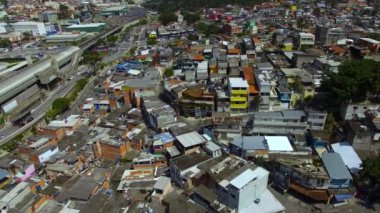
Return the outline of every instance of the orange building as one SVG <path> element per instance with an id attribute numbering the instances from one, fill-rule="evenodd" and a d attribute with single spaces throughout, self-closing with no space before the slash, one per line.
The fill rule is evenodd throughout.
<path id="1" fill-rule="evenodd" d="M 107 141 L 103 141 L 97 142 L 94 146 L 95 157 L 103 158 L 111 160 L 120 160 L 125 157 L 125 156 L 130 149 L 130 146 L 128 142 L 122 141 L 113 140 L 109 140 Z"/>
<path id="2" fill-rule="evenodd" d="M 257 89 L 255 80 L 254 76 L 254 72 L 253 67 L 243 67 L 244 77 L 247 82 L 249 86 L 249 96 L 253 97 L 259 94 L 259 91 Z"/>
<path id="3" fill-rule="evenodd" d="M 37 209 L 41 207 L 48 199 L 49 197 L 45 195 L 37 195 L 33 200 L 33 202 L 31 208 L 30 207 L 28 213 L 33 213 L 37 211 Z"/>
<path id="4" fill-rule="evenodd" d="M 38 129 L 38 135 L 48 135 L 52 136 L 58 140 L 63 138 L 65 132 L 63 127 L 46 126 Z"/>

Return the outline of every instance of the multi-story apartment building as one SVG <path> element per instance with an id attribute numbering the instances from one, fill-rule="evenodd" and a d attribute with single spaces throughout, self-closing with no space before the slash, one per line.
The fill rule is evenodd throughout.
<path id="1" fill-rule="evenodd" d="M 228 81 L 228 86 L 230 94 L 230 112 L 233 113 L 243 113 L 247 111 L 248 107 L 248 90 L 249 86 L 246 80 L 244 80 L 241 78 L 229 78 Z"/>

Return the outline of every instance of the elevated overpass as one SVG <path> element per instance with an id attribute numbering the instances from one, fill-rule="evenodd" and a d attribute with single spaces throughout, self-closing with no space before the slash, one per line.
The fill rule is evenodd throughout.
<path id="1" fill-rule="evenodd" d="M 79 53 L 80 49 L 81 48 L 72 46 L 62 51 L 57 53 L 54 57 L 47 58 L 20 71 L 16 74 L 0 82 L 0 105 L 6 101 L 24 90 L 29 87 L 38 82 L 42 84 L 48 84 L 57 78 L 60 74 L 59 70 L 67 65 L 74 66 L 77 64 L 70 64 L 74 56 Z"/>
<path id="2" fill-rule="evenodd" d="M 141 18 L 129 19 L 124 25 L 118 26 L 108 31 L 102 32 L 95 37 L 80 44 L 79 47 L 73 46 L 67 48 L 49 57 L 20 71 L 16 74 L 4 80 L 0 80 L 0 106 L 2 106 L 9 101 L 15 96 L 35 84 L 38 83 L 43 85 L 48 84 L 57 78 L 62 78 L 64 74 L 64 70 L 71 69 L 77 66 L 81 55 L 83 51 L 91 47 L 99 40 L 115 33 L 121 30 L 126 26 L 130 26 L 139 22 Z"/>

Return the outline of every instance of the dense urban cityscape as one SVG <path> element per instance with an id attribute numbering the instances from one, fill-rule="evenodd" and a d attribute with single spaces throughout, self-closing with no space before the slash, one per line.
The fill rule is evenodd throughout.
<path id="1" fill-rule="evenodd" d="M 102 212 L 125 213 L 190 212 L 255 213 L 300 212 L 380 212 L 380 0 L 208 0 L 0 0 L 0 213 L 91 213 Z"/>

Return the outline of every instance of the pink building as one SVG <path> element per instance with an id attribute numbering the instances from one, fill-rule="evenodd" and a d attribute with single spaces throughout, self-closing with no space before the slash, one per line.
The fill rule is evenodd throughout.
<path id="1" fill-rule="evenodd" d="M 35 169 L 34 164 L 31 164 L 27 165 L 24 169 L 24 171 L 20 170 L 15 176 L 15 178 L 17 182 L 21 182 L 25 181 L 30 178 L 30 177 L 34 175 L 35 171 Z"/>

